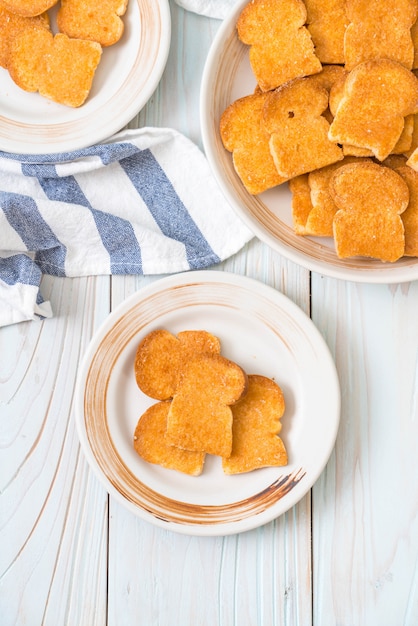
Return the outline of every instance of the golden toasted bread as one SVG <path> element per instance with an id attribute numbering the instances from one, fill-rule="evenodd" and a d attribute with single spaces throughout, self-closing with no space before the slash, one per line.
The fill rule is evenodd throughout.
<path id="1" fill-rule="evenodd" d="M 168 444 L 165 438 L 167 422 L 167 417 L 170 406 L 170 401 L 162 401 L 151 406 L 140 418 L 135 429 L 134 436 L 134 448 L 139 455 L 146 461 L 150 463 L 157 464 L 165 468 L 179 471 L 194 476 L 199 476 L 202 472 L 205 459 L 205 454 L 201 452 L 195 452 L 180 449 Z"/>
<path id="2" fill-rule="evenodd" d="M 315 52 L 322 64 L 344 64 L 345 60 L 344 53 L 344 37 L 346 28 L 349 22 L 346 12 L 346 0 L 304 0 L 307 11 L 307 25 L 315 47 Z"/>
<path id="3" fill-rule="evenodd" d="M 392 149 L 391 154 L 402 154 L 411 149 L 413 139 L 415 115 L 409 115 L 404 118 L 404 127 L 398 140 Z M 349 73 L 345 73 L 338 77 L 332 86 L 330 92 L 329 105 L 333 118 L 344 95 L 344 87 L 346 78 Z M 343 149 L 344 155 L 350 156 L 364 157 L 373 156 L 373 152 L 369 149 L 351 145 L 343 144 Z"/>
<path id="4" fill-rule="evenodd" d="M 413 44 L 414 49 L 414 53 L 413 68 L 414 70 L 418 68 L 418 19 L 413 25 L 411 29 L 411 36 Z"/>
<path id="5" fill-rule="evenodd" d="M 338 168 L 330 180 L 330 192 L 338 209 L 334 219 L 334 236 L 337 255 L 341 258 L 360 256 L 375 258 L 392 263 L 403 256 L 405 248 L 404 226 L 401 217 L 409 202 L 409 192 L 406 183 L 394 170 L 376 163 L 367 162 L 365 163 L 351 163 Z"/>
<path id="6" fill-rule="evenodd" d="M 304 25 L 307 17 L 305 5 L 302 0 L 251 0 L 243 9 L 238 19 L 237 26 L 238 37 L 245 44 L 250 46 L 249 56 L 253 72 L 262 91 L 270 91 L 294 78 L 314 74 L 320 71 L 322 66 L 318 58 L 315 54 L 312 40 L 308 30 Z"/>
<path id="7" fill-rule="evenodd" d="M 175 336 L 166 329 L 158 329 L 147 334 L 138 346 L 135 357 L 134 366 L 135 378 L 140 389 L 149 397 L 160 400 L 166 400 L 172 398 L 177 389 L 178 381 L 184 365 L 193 354 L 202 352 L 219 353 L 221 348 L 219 339 L 209 332 L 197 330 L 182 331 Z"/>
<path id="8" fill-rule="evenodd" d="M 306 235 L 306 223 L 309 215 L 312 209 L 312 204 L 308 179 L 309 174 L 305 173 L 295 177 L 289 181 L 289 186 L 292 196 L 292 204 L 291 202 L 293 227 L 296 234 L 301 235 Z"/>
<path id="9" fill-rule="evenodd" d="M 232 413 L 230 405 L 235 404 L 247 391 L 247 377 L 244 371 L 235 363 L 217 354 L 201 353 L 189 358 L 182 370 L 180 379 L 170 407 L 167 419 L 167 442 L 183 449 L 204 452 L 224 457 L 228 457 L 231 453 L 232 445 Z"/>
<path id="10" fill-rule="evenodd" d="M 345 66 L 349 71 L 364 61 L 379 59 L 389 59 L 400 63 L 408 69 L 412 69 L 414 61 L 414 47 L 411 35 L 411 28 L 418 17 L 418 8 L 416 0 L 364 0 L 346 0 L 346 9 L 350 22 L 346 30 L 344 46 Z"/>
<path id="11" fill-rule="evenodd" d="M 392 152 L 400 137 L 405 125 L 405 117 L 414 114 L 418 109 L 418 80 L 413 73 L 397 62 L 385 59 L 380 59 L 375 61 L 368 61 L 356 66 L 349 74 L 344 84 L 344 93 L 335 112 L 335 116 L 328 133 L 330 140 L 343 145 L 350 145 L 370 150 L 376 158 L 382 161 Z"/>
<path id="12" fill-rule="evenodd" d="M 309 78 L 298 78 L 269 93 L 263 109 L 263 122 L 267 132 L 271 134 L 270 145 L 270 150 L 279 174 L 285 178 L 291 178 L 343 159 L 343 153 L 340 147 L 328 139 L 329 124 L 322 114 L 328 108 L 328 91 Z"/>
<path id="13" fill-rule="evenodd" d="M 309 80 L 327 90 L 329 100 L 327 109 L 322 114 L 330 125 L 333 119 L 333 114 L 331 110 L 330 104 L 331 92 L 335 84 L 343 80 L 348 75 L 342 65 L 324 65 L 322 70 L 317 74 L 310 76 Z"/>
<path id="14" fill-rule="evenodd" d="M 407 208 L 401 215 L 405 233 L 405 247 L 404 256 L 409 256 L 418 257 L 418 172 L 414 170 L 406 164 L 406 157 L 398 156 L 391 156 L 385 160 L 383 164 L 394 169 L 396 173 L 400 175 L 408 186 L 409 194 L 409 202 Z"/>
<path id="15" fill-rule="evenodd" d="M 220 134 L 225 148 L 232 153 L 234 168 L 248 192 L 253 195 L 259 194 L 268 189 L 283 183 L 286 179 L 279 175 L 270 152 L 269 144 L 270 134 L 266 131 L 262 122 L 262 113 L 267 93 L 260 92 L 238 99 L 227 108 L 221 117 L 220 126 Z"/>
<path id="16" fill-rule="evenodd" d="M 95 73 L 101 57 L 102 49 L 98 43 L 89 41 L 70 39 L 65 34 L 53 34 L 46 29 L 38 29 L 30 31 L 24 31 L 16 37 L 10 47 L 8 66 L 10 75 L 16 84 L 24 90 L 33 92 L 38 91 L 42 96 L 66 106 L 77 107 L 83 104 L 89 95 Z"/>
<path id="17" fill-rule="evenodd" d="M 289 187 L 292 193 L 292 215 L 295 234 L 323 237 L 333 237 L 333 219 L 338 209 L 330 193 L 329 183 L 335 171 L 341 166 L 351 162 L 358 162 L 371 161 L 371 159 L 360 159 L 349 156 L 338 162 L 313 171 L 295 178 L 289 181 Z"/>
<path id="18" fill-rule="evenodd" d="M 0 6 L 13 14 L 25 17 L 33 17 L 41 14 L 49 10 L 49 9 L 57 4 L 58 0 L 0 0 Z"/>
<path id="19" fill-rule="evenodd" d="M 281 430 L 281 424 L 280 420 L 284 413 L 285 403 L 281 388 L 272 380 L 263 376 L 255 375 L 248 375 L 248 390 L 245 397 L 232 407 L 233 419 L 233 442 L 231 455 L 227 458 L 223 458 L 222 463 L 223 469 L 226 474 L 234 474 L 248 472 L 261 467 L 286 465 L 288 461 L 287 452 L 282 439 L 278 436 Z"/>
<path id="20" fill-rule="evenodd" d="M 1 33 L 0 46 L 0 67 L 8 68 L 10 50 L 12 42 L 24 31 L 32 31 L 40 28 L 50 30 L 50 22 L 47 12 L 35 17 L 24 17 L 13 13 L 3 8 L 0 4 L 0 29 Z"/>
<path id="21" fill-rule="evenodd" d="M 106 47 L 115 44 L 122 36 L 124 29 L 124 23 L 121 17 L 125 14 L 128 4 L 128 0 L 77 0 L 61 0 L 61 5 L 57 15 L 57 24 L 60 31 L 73 38 L 83 39 L 95 41 Z"/>
<path id="22" fill-rule="evenodd" d="M 372 163 L 371 159 L 361 159 L 347 156 L 340 162 L 313 171 L 309 173 L 308 178 L 312 208 L 306 220 L 305 227 L 305 235 L 333 237 L 333 221 L 338 208 L 334 201 L 329 189 L 329 183 L 336 170 L 347 163 L 358 162 L 362 163 L 367 161 Z"/>

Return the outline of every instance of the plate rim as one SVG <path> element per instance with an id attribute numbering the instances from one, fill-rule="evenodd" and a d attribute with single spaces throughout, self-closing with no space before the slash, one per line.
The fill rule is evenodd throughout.
<path id="1" fill-rule="evenodd" d="M 89 465 L 109 494 L 138 517 L 157 526 L 183 534 L 203 536 L 223 536 L 249 530 L 265 524 L 282 515 L 303 498 L 313 486 L 323 471 L 333 451 L 340 421 L 341 403 L 341 391 L 336 366 L 328 345 L 310 317 L 295 303 L 283 293 L 256 279 L 230 272 L 211 270 L 194 270 L 164 277 L 146 285 L 125 299 L 105 318 L 92 337 L 81 362 L 75 388 L 75 422 L 80 444 Z M 130 501 L 113 484 L 105 475 L 91 448 L 85 426 L 84 403 L 88 368 L 104 336 L 118 321 L 123 315 L 150 295 L 162 293 L 169 287 L 199 283 L 207 283 L 222 282 L 232 288 L 235 284 L 246 288 L 255 287 L 277 304 L 283 306 L 294 314 L 296 319 L 300 319 L 313 335 L 317 346 L 320 345 L 321 355 L 327 369 L 329 387 L 332 392 L 332 406 L 330 410 L 334 419 L 329 436 L 329 445 L 323 452 L 321 461 L 312 473 L 312 467 L 301 488 L 291 490 L 287 493 L 284 510 L 277 512 L 274 503 L 265 511 L 247 516 L 237 521 L 230 521 L 215 523 L 186 523 L 163 519 Z M 283 506 L 283 500 L 275 502 Z"/>
<path id="2" fill-rule="evenodd" d="M 145 0 L 150 7 L 156 5 L 160 18 L 161 30 L 151 74 L 146 82 L 128 107 L 123 109 L 103 126 L 98 126 L 76 138 L 73 137 L 73 124 L 82 128 L 92 119 L 97 118 L 98 110 L 93 109 L 79 119 L 74 122 L 67 120 L 52 124 L 31 125 L 13 121 L 13 126 L 25 128 L 16 140 L 15 136 L 5 137 L 0 133 L 0 150 L 16 154 L 21 154 L 41 155 L 79 150 L 111 138 L 113 134 L 123 129 L 145 106 L 157 88 L 167 63 L 171 42 L 171 15 L 169 0 Z M 60 133 L 59 140 L 51 144 L 46 141 L 39 141 L 39 137 L 46 136 L 55 126 Z M 5 128 L 9 118 L 5 116 L 0 116 L 4 121 Z M 142 0 L 135 0 L 139 8 Z M 100 108 L 106 107 L 106 101 Z M 129 80 L 127 84 L 131 84 Z"/>
<path id="3" fill-rule="evenodd" d="M 238 16 L 249 0 L 238 0 L 220 26 L 215 35 L 207 56 L 202 76 L 199 105 L 200 113 L 200 122 L 203 148 L 214 176 L 222 192 L 236 213 L 255 235 L 262 241 L 291 261 L 308 270 L 334 278 L 361 283 L 380 284 L 388 284 L 408 282 L 418 279 L 418 258 L 412 257 L 410 263 L 407 257 L 403 257 L 404 261 L 402 266 L 382 262 L 380 266 L 363 269 L 340 268 L 312 258 L 307 252 L 297 250 L 268 231 L 249 211 L 245 203 L 240 201 L 231 189 L 224 173 L 218 163 L 217 154 L 211 129 L 216 126 L 211 109 L 208 95 L 213 93 L 214 77 L 219 66 L 217 59 L 220 55 L 220 49 L 225 43 L 225 37 L 233 31 Z"/>

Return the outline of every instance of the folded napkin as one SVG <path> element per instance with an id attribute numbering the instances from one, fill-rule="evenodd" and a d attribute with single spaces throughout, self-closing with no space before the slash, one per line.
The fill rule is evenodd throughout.
<path id="1" fill-rule="evenodd" d="M 253 236 L 227 203 L 212 175 L 206 158 L 196 145 L 174 129 L 144 128 L 119 133 L 105 143 L 77 151 L 50 155 L 19 155 L 0 152 L 0 326 L 51 315 L 49 304 L 43 301 L 39 288 L 42 274 L 71 277 L 92 275 L 129 274 L 165 274 L 207 267 L 220 262 L 238 251 Z"/>
<path id="2" fill-rule="evenodd" d="M 176 4 L 187 10 L 209 17 L 217 19 L 224 19 L 228 14 L 237 1 L 238 0 L 175 0 Z"/>

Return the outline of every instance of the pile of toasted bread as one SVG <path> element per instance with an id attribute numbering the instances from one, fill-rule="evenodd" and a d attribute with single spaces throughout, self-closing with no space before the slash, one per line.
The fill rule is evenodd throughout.
<path id="1" fill-rule="evenodd" d="M 134 448 L 141 457 L 148 462 L 198 477 L 203 471 L 205 459 L 208 454 L 221 457 L 224 474 L 238 474 L 269 466 L 287 465 L 287 454 L 285 446 L 279 435 L 285 403 L 281 388 L 272 379 L 258 375 L 249 375 L 237 364 L 221 355 L 221 346 L 219 338 L 204 330 L 184 331 L 174 335 L 166 329 L 158 329 L 147 334 L 137 348 L 134 366 L 136 382 L 143 393 L 157 401 L 140 416 L 133 437 Z"/>
<path id="2" fill-rule="evenodd" d="M 0 65 L 9 71 L 10 76 L 19 87 L 28 92 L 38 92 L 46 98 L 71 107 L 79 107 L 85 102 L 91 90 L 94 76 L 102 55 L 102 48 L 116 43 L 122 35 L 124 28 L 122 17 L 126 11 L 128 0 L 62 0 L 57 8 L 58 0 L 0 0 L 0 28 L 1 32 L 0 53 Z M 49 10 L 53 8 L 57 9 L 56 21 L 59 33 L 53 34 Z"/>
<path id="3" fill-rule="evenodd" d="M 224 111 L 220 123 L 221 138 L 226 149 L 231 152 L 235 169 L 249 193 L 254 195 L 287 182 L 292 193 L 292 213 L 295 232 L 301 235 L 333 237 L 337 255 L 341 258 L 361 256 L 393 262 L 404 256 L 418 256 L 418 79 L 415 73 L 418 68 L 418 0 L 252 0 L 242 9 L 237 22 L 237 36 L 249 49 L 249 57 L 256 84 L 255 92 L 236 100 Z"/>

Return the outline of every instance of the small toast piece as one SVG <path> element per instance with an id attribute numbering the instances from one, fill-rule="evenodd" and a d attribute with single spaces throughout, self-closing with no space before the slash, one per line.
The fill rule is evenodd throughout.
<path id="1" fill-rule="evenodd" d="M 248 375 L 248 390 L 244 398 L 232 407 L 233 419 L 233 442 L 231 456 L 222 459 L 223 472 L 228 475 L 249 472 L 259 468 L 271 466 L 283 466 L 287 464 L 288 460 L 287 452 L 282 439 L 278 436 L 282 427 L 280 420 L 285 410 L 285 402 L 281 388 L 272 380 L 266 377 L 258 375 Z"/>
<path id="2" fill-rule="evenodd" d="M 0 45 L 0 66 L 7 69 L 8 68 L 10 49 L 13 41 L 21 32 L 27 30 L 32 31 L 41 28 L 50 31 L 50 21 L 47 13 L 43 13 L 38 16 L 30 17 L 24 17 L 13 13 L 3 8 L 0 3 L 0 30 L 1 34 Z"/>
<path id="3" fill-rule="evenodd" d="M 413 141 L 414 131 L 415 115 L 409 115 L 404 118 L 404 126 L 398 140 L 392 150 L 391 154 L 402 154 L 409 150 Z M 337 77 L 330 90 L 329 106 L 332 116 L 335 117 L 339 105 L 344 95 L 344 88 L 346 77 L 349 75 L 346 72 Z M 344 155 L 348 156 L 367 157 L 372 157 L 373 153 L 370 149 L 344 144 L 343 149 Z"/>
<path id="4" fill-rule="evenodd" d="M 61 5 L 57 15 L 57 24 L 60 32 L 64 33 L 73 38 L 95 41 L 106 47 L 115 44 L 122 36 L 124 29 L 124 23 L 121 17 L 125 14 L 128 4 L 128 0 L 77 0 L 61 0 Z"/>
<path id="5" fill-rule="evenodd" d="M 296 79 L 268 94 L 263 111 L 263 123 L 270 136 L 270 150 L 279 174 L 285 178 L 291 178 L 343 159 L 343 153 L 340 147 L 328 139 L 329 124 L 322 114 L 328 108 L 328 91 L 308 77 Z"/>
<path id="6" fill-rule="evenodd" d="M 24 17 L 33 17 L 41 14 L 47 11 L 55 5 L 57 4 L 58 0 L 0 0 L 0 6 L 12 13 Z"/>
<path id="7" fill-rule="evenodd" d="M 250 46 L 249 56 L 252 69 L 258 84 L 262 91 L 270 91 L 294 78 L 314 74 L 320 71 L 322 66 L 314 51 L 314 46 L 310 35 L 305 25 L 307 15 L 305 6 L 302 0 L 251 0 L 243 9 L 237 21 L 237 31 L 239 39 L 245 44 Z"/>
<path id="8" fill-rule="evenodd" d="M 346 0 L 346 9 L 350 22 L 346 30 L 344 46 L 345 68 L 349 71 L 359 64 L 369 60 L 384 58 L 398 62 L 408 69 L 412 69 L 414 61 L 414 47 L 411 35 L 411 29 L 418 16 L 418 7 L 415 0 L 365 0 Z"/>
<path id="9" fill-rule="evenodd" d="M 329 183 L 336 170 L 348 163 L 357 162 L 372 162 L 371 159 L 358 159 L 355 157 L 346 156 L 342 161 L 311 172 L 309 173 L 308 178 L 312 208 L 307 218 L 305 226 L 305 234 L 310 236 L 333 237 L 333 221 L 338 208 L 333 199 L 329 187 Z"/>
<path id="10" fill-rule="evenodd" d="M 267 94 L 261 91 L 251 95 L 240 98 L 231 104 L 222 114 L 220 124 L 220 134 L 225 148 L 232 153 L 233 163 L 235 169 L 245 187 L 250 194 L 256 195 L 268 189 L 281 184 L 287 180 L 278 174 L 269 146 L 270 135 L 262 124 L 262 113 Z"/>
<path id="11" fill-rule="evenodd" d="M 204 452 L 225 457 L 230 456 L 232 448 L 232 414 L 231 405 L 236 403 L 247 391 L 247 375 L 237 364 L 217 354 L 202 353 L 191 357 L 183 367 L 180 379 L 168 413 L 166 437 L 169 444 L 174 445 L 183 449 Z"/>
<path id="12" fill-rule="evenodd" d="M 334 218 L 334 236 L 337 255 L 341 258 L 361 256 L 379 259 L 382 261 L 393 262 L 403 256 L 405 247 L 404 227 L 401 216 L 409 204 L 409 192 L 406 183 L 394 170 L 373 162 L 351 163 L 337 169 L 330 181 L 330 191 L 335 202 L 339 209 Z"/>
<path id="13" fill-rule="evenodd" d="M 327 90 L 329 99 L 328 106 L 326 110 L 322 114 L 329 123 L 330 125 L 334 116 L 332 112 L 330 100 L 332 91 L 336 83 L 340 83 L 344 84 L 344 81 L 348 73 L 345 70 L 341 65 L 331 64 L 333 65 L 324 65 L 321 71 L 317 74 L 310 76 L 309 80 Z"/>
<path id="14" fill-rule="evenodd" d="M 346 12 L 346 0 L 304 0 L 307 11 L 307 26 L 313 41 L 315 48 L 315 52 L 322 64 L 339 64 L 343 65 L 345 61 L 344 50 L 344 39 L 345 31 L 349 22 Z"/>
<path id="15" fill-rule="evenodd" d="M 411 36 L 414 48 L 414 56 L 413 65 L 412 69 L 418 69 L 418 19 L 413 25 L 411 29 Z"/>
<path id="16" fill-rule="evenodd" d="M 168 400 L 174 396 L 184 363 L 195 353 L 206 352 L 219 354 L 221 349 L 219 339 L 209 332 L 202 330 L 192 330 L 179 332 L 176 336 L 165 329 L 157 329 L 147 334 L 139 344 L 136 352 L 134 364 L 134 371 L 137 384 L 141 391 L 150 397 L 159 400 Z"/>
<path id="17" fill-rule="evenodd" d="M 385 160 L 384 165 L 393 168 L 395 172 L 401 176 L 407 185 L 409 190 L 409 201 L 408 206 L 401 216 L 405 232 L 405 247 L 404 256 L 418 257 L 418 172 L 406 165 L 406 158 L 399 156 L 391 156 Z"/>
<path id="18" fill-rule="evenodd" d="M 328 134 L 330 140 L 337 143 L 351 145 L 370 150 L 378 160 L 383 161 L 392 151 L 399 139 L 404 128 L 406 116 L 414 114 L 418 109 L 418 80 L 413 73 L 397 62 L 385 59 L 367 61 L 356 66 L 349 74 L 344 84 L 344 94 L 340 101 Z"/>
<path id="19" fill-rule="evenodd" d="M 329 183 L 335 171 L 340 167 L 351 162 L 371 162 L 371 159 L 360 159 L 349 156 L 338 162 L 313 171 L 295 178 L 289 181 L 289 187 L 292 193 L 292 215 L 295 234 L 322 237 L 333 237 L 333 219 L 338 209 L 330 193 Z"/>
<path id="20" fill-rule="evenodd" d="M 289 181 L 289 186 L 292 196 L 292 204 L 291 202 L 293 227 L 296 234 L 301 235 L 306 235 L 306 223 L 309 215 L 312 209 L 312 204 L 308 179 L 309 174 L 305 173 L 295 177 Z"/>
<path id="21" fill-rule="evenodd" d="M 70 39 L 66 35 L 59 33 L 54 36 L 51 32 L 45 29 L 26 30 L 19 34 L 12 43 L 10 50 L 8 67 L 11 78 L 18 86 L 27 91 L 33 92 L 38 91 L 44 97 L 64 105 L 72 107 L 79 107 L 84 103 L 90 92 L 95 72 L 100 61 L 102 50 L 98 43 L 84 40 Z"/>
<path id="22" fill-rule="evenodd" d="M 202 472 L 204 466 L 205 454 L 201 452 L 196 452 L 183 450 L 171 445 L 167 444 L 165 436 L 167 421 L 167 417 L 170 406 L 170 401 L 163 401 L 155 404 L 148 408 L 140 418 L 135 429 L 134 436 L 134 448 L 139 455 L 146 461 L 150 463 L 157 464 L 165 468 L 176 470 L 189 475 L 195 476 L 199 476 Z"/>

